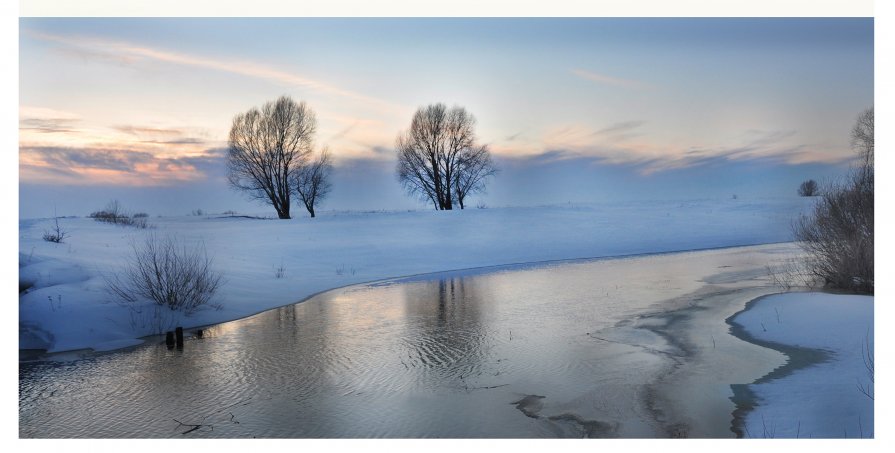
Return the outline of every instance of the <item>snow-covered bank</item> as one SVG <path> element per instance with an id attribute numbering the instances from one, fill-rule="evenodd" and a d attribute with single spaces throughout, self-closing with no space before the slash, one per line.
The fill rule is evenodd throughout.
<path id="1" fill-rule="evenodd" d="M 790 293 L 770 296 L 758 300 L 750 307 L 733 318 L 732 322 L 744 329 L 747 338 L 784 345 L 780 349 L 785 351 L 785 346 L 826 350 L 826 360 L 770 379 L 763 379 L 748 387 L 756 399 L 757 406 L 745 416 L 744 430 L 747 437 L 810 438 L 874 437 L 873 383 L 870 369 L 873 347 L 873 297 L 816 293 Z"/>
<path id="2" fill-rule="evenodd" d="M 110 349 L 137 343 L 137 338 L 153 333 L 153 329 L 128 310 L 111 302 L 101 275 L 115 272 L 131 257 L 130 241 L 141 241 L 147 233 L 172 233 L 187 241 L 202 241 L 226 279 L 218 294 L 223 310 L 206 309 L 179 321 L 186 327 L 223 322 L 294 302 L 320 291 L 350 284 L 398 276 L 446 270 L 524 262 L 662 252 L 788 241 L 790 220 L 810 206 L 812 198 L 752 200 L 735 199 L 664 202 L 641 202 L 475 210 L 353 213 L 322 213 L 317 219 L 265 220 L 230 217 L 199 217 L 151 218 L 154 230 L 142 230 L 99 223 L 87 218 L 61 218 L 60 225 L 71 234 L 59 245 L 40 239 L 51 220 L 20 220 L 20 281 L 33 286 L 20 297 L 20 347 L 59 351 L 83 348 Z M 276 277 L 281 267 L 284 277 Z"/>

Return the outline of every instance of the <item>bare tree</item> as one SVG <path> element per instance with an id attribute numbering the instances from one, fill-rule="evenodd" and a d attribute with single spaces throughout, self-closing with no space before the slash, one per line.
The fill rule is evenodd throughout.
<path id="1" fill-rule="evenodd" d="M 315 217 L 315 208 L 325 197 L 331 189 L 330 175 L 332 167 L 330 154 L 328 150 L 324 148 L 314 161 L 300 167 L 296 174 L 294 186 L 299 197 L 309 213 L 312 219 Z"/>
<path id="2" fill-rule="evenodd" d="M 862 161 L 861 165 L 863 169 L 870 169 L 872 172 L 874 153 L 874 108 L 870 107 L 861 113 L 858 117 L 851 133 L 851 146 L 858 152 L 861 157 Z"/>
<path id="3" fill-rule="evenodd" d="M 436 210 L 452 210 L 455 201 L 461 204 L 459 198 L 484 189 L 484 178 L 466 174 L 480 170 L 476 163 L 486 163 L 493 169 L 487 148 L 476 144 L 475 129 L 476 119 L 463 108 L 456 106 L 450 109 L 439 103 L 419 108 L 415 113 L 409 130 L 399 135 L 396 141 L 398 158 L 397 177 L 409 194 L 418 196 L 423 201 L 431 202 Z M 458 183 L 463 185 L 458 191 Z"/>
<path id="4" fill-rule="evenodd" d="M 852 134 L 852 145 L 862 158 L 845 181 L 831 186 L 824 191 L 812 214 L 801 216 L 793 226 L 794 235 L 802 249 L 806 252 L 809 272 L 823 281 L 827 286 L 862 293 L 874 293 L 874 201 L 873 138 L 873 108 L 861 113 Z"/>
<path id="5" fill-rule="evenodd" d="M 314 134 L 316 130 L 316 119 L 314 113 L 304 102 L 298 103 L 289 97 L 283 96 L 272 102 L 265 103 L 260 110 L 253 108 L 235 117 L 229 134 L 228 177 L 230 185 L 237 190 L 243 191 L 251 198 L 261 200 L 272 205 L 281 219 L 290 219 L 291 196 L 295 190 L 292 184 L 297 172 L 305 162 L 312 149 Z"/>
<path id="6" fill-rule="evenodd" d="M 801 183 L 797 192 L 799 196 L 806 197 L 812 197 L 818 195 L 818 184 L 812 178 Z"/>
<path id="7" fill-rule="evenodd" d="M 485 188 L 485 183 L 488 178 L 496 174 L 497 170 L 494 166 L 489 152 L 486 145 L 470 148 L 462 153 L 460 159 L 459 171 L 455 172 L 455 180 L 454 185 L 455 193 L 455 197 L 461 209 L 465 209 L 465 200 L 468 195 L 483 192 Z"/>

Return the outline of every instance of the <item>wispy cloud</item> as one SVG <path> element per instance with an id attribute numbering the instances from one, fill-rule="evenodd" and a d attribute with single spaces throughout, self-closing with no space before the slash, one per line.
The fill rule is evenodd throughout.
<path id="1" fill-rule="evenodd" d="M 625 121 L 612 124 L 597 131 L 597 134 L 615 134 L 626 133 L 639 127 L 645 124 L 645 121 L 631 120 L 629 121 Z"/>
<path id="2" fill-rule="evenodd" d="M 20 150 L 20 179 L 32 182 L 78 184 L 86 185 L 97 184 L 117 184 L 135 186 L 150 186 L 167 185 L 179 182 L 201 180 L 220 175 L 224 165 L 224 151 L 220 149 L 210 149 L 198 155 L 188 156 L 162 156 L 147 152 L 125 149 L 93 147 L 29 146 L 22 146 Z"/>
<path id="3" fill-rule="evenodd" d="M 588 159 L 595 163 L 633 166 L 643 175 L 678 169 L 707 165 L 720 162 L 749 161 L 765 161 L 777 164 L 793 164 L 816 163 L 839 164 L 847 161 L 852 157 L 837 150 L 800 141 L 797 132 L 793 130 L 749 130 L 727 144 L 701 144 L 685 145 L 660 143 L 637 131 L 644 123 L 640 121 L 625 121 L 595 130 L 584 125 L 568 125 L 548 130 L 541 134 L 538 141 L 529 143 L 526 148 L 497 145 L 492 148 L 501 158 L 516 159 L 535 164 L 574 159 Z"/>
<path id="4" fill-rule="evenodd" d="M 582 69 L 571 69 L 572 74 L 584 79 L 602 84 L 634 89 L 641 89 L 652 88 L 652 85 L 640 81 L 610 76 Z"/>
<path id="5" fill-rule="evenodd" d="M 113 127 L 115 129 L 121 132 L 138 136 L 149 135 L 158 136 L 156 135 L 169 136 L 180 136 L 184 135 L 183 129 L 173 128 L 147 127 L 143 126 L 127 125 L 118 125 Z"/>
<path id="6" fill-rule="evenodd" d="M 255 78 L 283 85 L 298 87 L 321 93 L 354 99 L 390 109 L 404 109 L 387 101 L 362 94 L 258 62 L 243 60 L 225 60 L 155 48 L 128 42 L 81 36 L 65 36 L 33 31 L 25 31 L 27 35 L 33 38 L 58 44 L 69 52 L 77 53 L 83 58 L 96 58 L 122 64 L 133 64 L 141 60 L 149 60 L 187 66 L 197 67 Z"/>
<path id="7" fill-rule="evenodd" d="M 19 113 L 19 129 L 25 131 L 30 131 L 38 133 L 69 133 L 78 131 L 76 127 L 81 121 L 81 118 L 77 115 L 67 112 L 45 108 L 39 108 L 27 106 L 21 106 Z"/>
<path id="8" fill-rule="evenodd" d="M 68 133 L 76 131 L 75 125 L 79 122 L 76 120 L 47 118 L 26 118 L 24 119 L 20 119 L 20 129 L 42 133 Z"/>
<path id="9" fill-rule="evenodd" d="M 205 144 L 207 140 L 195 136 L 195 133 L 185 128 L 173 128 L 147 127 L 128 125 L 119 125 L 112 128 L 135 138 L 141 143 L 154 144 L 183 145 Z"/>

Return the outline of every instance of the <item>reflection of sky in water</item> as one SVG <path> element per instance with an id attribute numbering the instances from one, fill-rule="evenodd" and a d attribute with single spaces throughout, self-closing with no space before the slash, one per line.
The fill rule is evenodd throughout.
<path id="1" fill-rule="evenodd" d="M 533 437 L 582 436 L 589 428 L 593 435 L 650 436 L 654 434 L 641 403 L 643 386 L 664 363 L 662 358 L 630 343 L 660 348 L 663 342 L 648 332 L 616 326 L 639 313 L 656 312 L 656 302 L 695 291 L 700 275 L 709 275 L 721 264 L 734 264 L 728 251 L 562 264 L 527 269 L 349 288 L 323 294 L 310 300 L 207 329 L 203 340 L 189 339 L 181 352 L 157 344 L 68 363 L 30 363 L 20 366 L 20 435 L 24 437 L 152 437 L 179 436 L 187 429 L 173 421 L 209 425 L 188 434 L 197 437 Z M 514 403 L 529 395 L 543 396 L 535 418 L 526 416 Z"/>

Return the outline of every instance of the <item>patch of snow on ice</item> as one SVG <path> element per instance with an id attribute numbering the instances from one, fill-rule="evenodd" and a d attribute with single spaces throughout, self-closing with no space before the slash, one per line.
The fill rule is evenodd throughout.
<path id="1" fill-rule="evenodd" d="M 785 377 L 749 386 L 758 399 L 758 406 L 746 416 L 745 427 L 749 437 L 808 438 L 874 437 L 874 401 L 860 389 L 872 390 L 871 376 L 865 364 L 867 351 L 873 351 L 873 296 L 838 295 L 822 293 L 786 293 L 767 297 L 758 301 L 748 310 L 736 315 L 734 322 L 744 327 L 749 334 L 758 339 L 789 345 L 829 351 L 832 357 L 829 361 L 798 370 Z"/>

